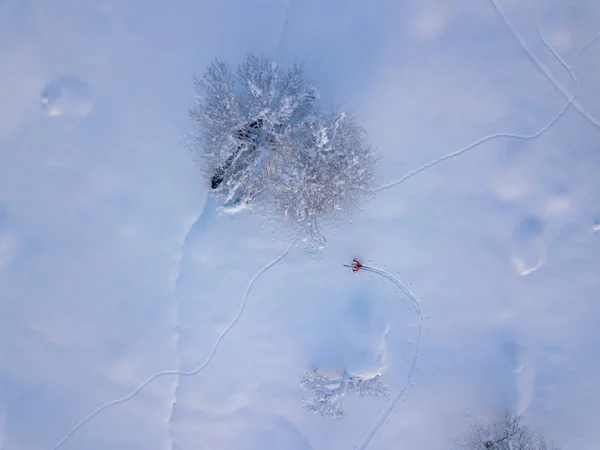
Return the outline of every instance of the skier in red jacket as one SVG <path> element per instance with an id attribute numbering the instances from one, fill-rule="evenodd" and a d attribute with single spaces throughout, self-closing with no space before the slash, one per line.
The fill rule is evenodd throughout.
<path id="1" fill-rule="evenodd" d="M 362 264 L 356 259 L 353 259 L 353 266 L 352 270 L 355 272 L 357 272 L 362 268 Z"/>

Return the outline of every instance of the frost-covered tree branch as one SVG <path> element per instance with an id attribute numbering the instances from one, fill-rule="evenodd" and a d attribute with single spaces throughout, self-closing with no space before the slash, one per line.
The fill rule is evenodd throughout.
<path id="1" fill-rule="evenodd" d="M 308 390 L 308 394 L 303 400 L 303 405 L 308 412 L 332 419 L 339 419 L 344 416 L 343 405 L 343 398 L 347 391 L 349 375 L 345 370 L 340 378 L 330 379 L 325 376 L 314 371 L 305 373 L 301 381 L 302 386 Z"/>
<path id="2" fill-rule="evenodd" d="M 523 417 L 512 413 L 508 411 L 504 411 L 503 413 L 490 422 L 482 423 L 475 421 L 467 425 L 464 435 L 460 439 L 456 441 L 454 446 L 456 450 L 560 450 L 553 442 L 548 442 L 545 438 L 527 426 L 523 421 Z"/>
<path id="3" fill-rule="evenodd" d="M 314 83 L 304 77 L 303 69 L 297 65 L 285 70 L 265 58 L 251 55 L 234 72 L 222 61 L 216 60 L 207 69 L 203 77 L 196 81 L 198 98 L 190 114 L 198 128 L 195 148 L 204 173 L 217 200 L 225 207 L 239 207 L 250 203 L 257 204 L 266 215 L 293 225 L 299 236 L 309 247 L 323 246 L 325 242 L 323 227 L 335 222 L 346 213 L 360 207 L 368 198 L 373 186 L 375 157 L 367 142 L 365 132 L 359 127 L 351 114 L 333 110 L 326 113 L 316 107 L 317 96 Z"/>
<path id="4" fill-rule="evenodd" d="M 274 191 L 274 204 L 287 220 L 299 225 L 305 232 L 304 239 L 318 239 L 308 245 L 323 245 L 318 240 L 323 238 L 319 228 L 319 221 L 329 222 L 342 218 L 344 214 L 360 206 L 368 197 L 374 181 L 374 161 L 373 154 L 366 143 L 365 133 L 356 123 L 352 116 L 342 112 L 332 111 L 316 117 L 294 133 L 283 144 L 287 154 L 296 154 L 296 164 L 286 164 L 281 172 L 283 178 Z"/>
<path id="5" fill-rule="evenodd" d="M 378 374 L 373 376 L 362 376 L 354 375 L 350 377 L 348 390 L 355 391 L 358 397 L 378 397 L 389 398 L 387 386 L 382 383 L 381 379 L 381 375 Z"/>
<path id="6" fill-rule="evenodd" d="M 309 371 L 304 374 L 301 380 L 301 385 L 309 391 L 303 400 L 303 405 L 308 412 L 332 419 L 341 419 L 344 415 L 343 404 L 343 400 L 347 392 L 356 392 L 357 396 L 362 397 L 380 397 L 389 398 L 386 386 L 380 381 L 380 375 L 368 376 L 360 376 L 349 372 L 346 368 L 340 373 L 340 377 L 330 378 L 316 371 Z"/>

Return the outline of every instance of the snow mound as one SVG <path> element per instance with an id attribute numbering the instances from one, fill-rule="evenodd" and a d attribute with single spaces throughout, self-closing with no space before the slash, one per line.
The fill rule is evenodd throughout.
<path id="1" fill-rule="evenodd" d="M 88 115 L 93 108 L 92 90 L 88 83 L 74 76 L 66 75 L 58 78 L 49 83 L 43 90 L 41 94 L 41 102 L 46 111 L 49 116 L 62 116 L 82 118 Z"/>
<path id="2" fill-rule="evenodd" d="M 546 247 L 543 236 L 544 232 L 545 224 L 542 220 L 534 216 L 523 219 L 517 226 L 513 235 L 513 250 L 512 261 L 518 273 L 523 276 L 531 274 L 540 268 L 545 258 L 545 253 Z"/>

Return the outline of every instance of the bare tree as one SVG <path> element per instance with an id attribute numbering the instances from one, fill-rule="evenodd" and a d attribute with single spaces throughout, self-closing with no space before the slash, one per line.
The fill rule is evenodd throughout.
<path id="1" fill-rule="evenodd" d="M 364 133 L 351 115 L 337 111 L 323 112 L 316 107 L 317 95 L 313 81 L 305 79 L 302 68 L 296 65 L 286 71 L 265 58 L 250 55 L 238 68 L 235 75 L 224 62 L 216 60 L 207 69 L 202 79 L 196 81 L 198 99 L 190 114 L 199 128 L 195 148 L 205 174 L 218 201 L 225 206 L 249 204 L 259 196 L 262 210 L 270 217 L 293 224 L 300 239 L 311 248 L 325 245 L 323 225 L 335 222 L 347 212 L 358 207 L 368 199 L 373 187 L 375 158 Z"/>
<path id="2" fill-rule="evenodd" d="M 368 376 L 362 376 L 351 373 L 345 369 L 340 372 L 338 377 L 334 378 L 330 378 L 320 373 L 315 370 L 306 372 L 301 379 L 301 385 L 308 390 L 308 394 L 303 398 L 303 405 L 308 412 L 332 419 L 340 419 L 344 417 L 343 400 L 348 391 L 355 391 L 359 397 L 380 397 L 389 398 L 386 386 L 380 381 L 380 375 Z"/>
<path id="3" fill-rule="evenodd" d="M 525 424 L 521 415 L 514 414 L 509 411 L 505 411 L 490 422 L 482 423 L 475 421 L 467 425 L 464 435 L 460 439 L 456 441 L 454 446 L 456 450 L 559 450 L 559 447 L 534 431 Z"/>

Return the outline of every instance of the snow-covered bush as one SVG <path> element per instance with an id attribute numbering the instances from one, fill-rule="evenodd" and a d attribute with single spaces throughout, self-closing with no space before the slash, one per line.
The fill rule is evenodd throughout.
<path id="1" fill-rule="evenodd" d="M 301 237 L 311 247 L 325 246 L 324 235 L 320 229 L 320 225 L 328 225 L 344 217 L 346 213 L 359 206 L 365 201 L 372 190 L 374 177 L 374 161 L 373 154 L 367 144 L 365 133 L 356 123 L 352 115 L 334 110 L 303 122 L 303 126 L 295 131 L 283 144 L 288 154 L 294 154 L 296 163 L 282 167 L 281 173 L 284 177 L 272 192 L 274 201 L 270 204 L 276 209 L 276 214 L 301 227 Z"/>
<path id="2" fill-rule="evenodd" d="M 317 94 L 313 83 L 305 78 L 301 67 L 296 65 L 286 71 L 265 58 L 250 55 L 239 67 L 235 75 L 223 61 L 214 61 L 207 69 L 202 79 L 196 80 L 198 98 L 190 115 L 198 127 L 195 146 L 205 177 L 209 179 L 216 199 L 226 207 L 241 207 L 251 202 L 271 219 L 281 220 L 292 224 L 299 237 L 310 247 L 324 246 L 322 227 L 335 221 L 351 210 L 360 207 L 372 192 L 374 177 L 374 155 L 366 141 L 366 135 L 351 115 L 337 111 L 323 112 L 316 107 Z"/>
<path id="3" fill-rule="evenodd" d="M 387 398 L 389 397 L 386 386 L 381 381 L 381 375 L 378 374 L 373 376 L 369 376 L 351 375 L 349 383 L 348 389 L 355 392 L 358 397 L 382 397 Z"/>
<path id="4" fill-rule="evenodd" d="M 560 450 L 553 442 L 550 442 L 527 426 L 523 421 L 523 417 L 512 413 L 508 411 L 505 411 L 491 422 L 483 423 L 475 421 L 467 425 L 465 432 L 462 438 L 455 442 L 455 450 Z"/>
<path id="5" fill-rule="evenodd" d="M 381 397 L 388 398 L 387 389 L 380 379 L 380 375 L 368 376 L 361 376 L 353 374 L 344 369 L 337 378 L 331 378 L 314 370 L 306 372 L 301 379 L 301 385 L 309 391 L 303 400 L 303 406 L 308 412 L 332 419 L 341 419 L 344 415 L 343 404 L 343 400 L 347 392 L 354 391 L 360 397 Z"/>

